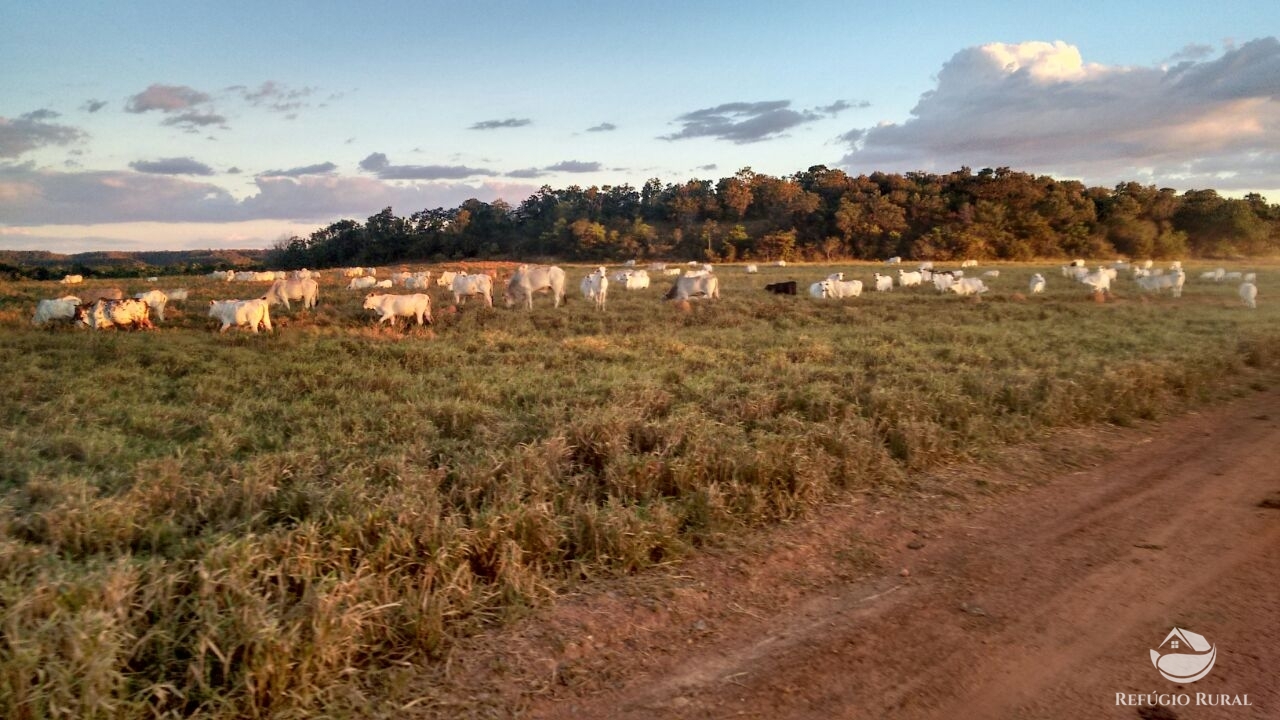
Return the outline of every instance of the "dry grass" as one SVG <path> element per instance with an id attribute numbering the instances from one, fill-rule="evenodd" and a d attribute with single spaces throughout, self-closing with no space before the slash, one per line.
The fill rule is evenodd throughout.
<path id="1" fill-rule="evenodd" d="M 428 328 L 377 328 L 360 309 L 360 296 L 327 279 L 317 311 L 277 313 L 275 335 L 216 334 L 202 310 L 209 299 L 260 291 L 186 278 L 193 295 L 155 332 L 94 332 L 29 326 L 35 299 L 62 294 L 51 283 L 0 286 L 0 354 L 8 379 L 0 393 L 0 704 L 4 717 L 289 717 L 359 708 L 391 667 L 442 659 L 453 639 L 521 612 L 584 578 L 637 571 L 850 492 L 896 493 L 918 471 L 954 460 L 975 460 L 1050 427 L 1157 418 L 1192 404 L 1230 396 L 1252 368 L 1272 368 L 1280 356 L 1279 306 L 1266 299 L 1280 272 L 1263 269 L 1259 310 L 1241 308 L 1233 288 L 1191 281 L 1182 300 L 1143 297 L 1124 282 L 1118 299 L 1099 304 L 1044 266 L 1006 265 L 990 297 L 975 303 L 922 291 L 829 302 L 765 295 L 762 284 L 792 277 L 806 284 L 831 270 L 820 266 L 772 268 L 757 277 L 722 267 L 724 301 L 674 308 L 658 300 L 664 288 L 612 293 L 604 314 L 577 297 L 558 312 L 540 297 L 533 312 L 465 306 Z M 1051 279 L 1047 297 L 1015 298 L 1036 269 Z M 844 266 L 848 275 L 870 277 L 871 267 Z"/>

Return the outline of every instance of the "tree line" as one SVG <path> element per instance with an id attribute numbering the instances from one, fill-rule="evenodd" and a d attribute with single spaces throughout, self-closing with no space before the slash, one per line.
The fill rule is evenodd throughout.
<path id="1" fill-rule="evenodd" d="M 285 268 L 379 265 L 411 261 L 446 261 L 470 259 L 550 259 L 614 262 L 630 259 L 734 261 L 879 259 L 896 255 L 912 259 L 952 260 L 964 258 L 1012 260 L 1072 257 L 1178 258 L 1252 256 L 1280 252 L 1280 208 L 1254 193 L 1239 199 L 1221 197 L 1215 190 L 1177 191 L 1129 182 L 1107 189 L 1003 168 L 962 169 L 943 175 L 917 172 L 852 176 L 838 169 L 816 166 L 789 176 L 775 177 L 745 169 L 717 181 L 694 179 L 678 185 L 651 179 L 638 189 L 628 184 L 554 189 L 546 185 L 515 207 L 501 200 L 488 203 L 471 199 L 452 209 L 422 210 L 402 218 L 389 207 L 362 222 L 345 218 L 309 234 L 280 241 L 267 256 L 266 265 Z"/>

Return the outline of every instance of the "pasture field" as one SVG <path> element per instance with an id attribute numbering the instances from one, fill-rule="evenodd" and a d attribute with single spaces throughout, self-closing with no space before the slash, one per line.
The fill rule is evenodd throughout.
<path id="1" fill-rule="evenodd" d="M 576 292 L 585 267 L 568 268 L 568 306 L 556 310 L 540 295 L 532 312 L 471 304 L 449 313 L 443 289 L 434 290 L 436 324 L 429 328 L 378 328 L 361 307 L 363 296 L 326 273 L 316 311 L 273 309 L 274 334 L 218 333 L 205 312 L 209 299 L 260 296 L 266 285 L 164 277 L 159 288 L 189 287 L 191 300 L 172 304 L 156 331 L 125 332 L 31 327 L 35 299 L 65 294 L 54 282 L 0 284 L 0 622 L 0 715 L 10 718 L 279 717 L 356 713 L 396 666 L 442 660 L 454 638 L 519 614 L 585 579 L 638 571 L 849 494 L 904 492 L 916 471 L 955 460 L 981 460 L 997 448 L 1054 427 L 1151 419 L 1273 382 L 1280 341 L 1280 265 L 1234 269 L 1258 270 L 1259 308 L 1244 309 L 1232 284 L 1199 281 L 1203 264 L 1190 264 L 1183 298 L 1143 296 L 1123 273 L 1114 300 L 1100 304 L 1046 263 L 1005 265 L 980 302 L 919 288 L 838 301 L 768 295 L 764 283 L 796 278 L 803 289 L 835 269 L 868 283 L 875 265 L 762 267 L 758 276 L 720 266 L 723 299 L 678 306 L 660 300 L 666 281 L 639 292 L 611 288 L 606 312 L 598 312 Z M 1021 298 L 1036 270 L 1049 280 L 1046 295 Z M 150 283 L 91 281 L 140 293 Z"/>

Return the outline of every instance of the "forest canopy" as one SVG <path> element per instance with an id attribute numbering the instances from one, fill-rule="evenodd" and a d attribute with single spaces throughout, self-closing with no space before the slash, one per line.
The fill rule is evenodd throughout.
<path id="1" fill-rule="evenodd" d="M 1254 193 L 1239 199 L 1221 197 L 1215 190 L 1177 191 L 1129 182 L 1106 189 L 1003 168 L 961 169 L 945 175 L 925 173 L 850 175 L 838 169 L 816 166 L 790 176 L 775 177 L 745 168 L 729 177 L 667 185 L 653 178 L 638 189 L 630 185 L 554 188 L 546 185 L 515 207 L 501 200 L 488 203 L 471 199 L 452 209 L 421 210 L 404 217 L 387 208 L 364 222 L 344 219 L 305 236 L 281 241 L 268 256 L 268 265 L 287 268 L 487 258 L 617 261 L 636 259 L 730 261 L 877 259 L 896 255 L 913 259 L 947 260 L 963 258 L 1011 260 L 1071 257 L 1174 258 L 1256 256 L 1280 251 L 1280 208 Z"/>

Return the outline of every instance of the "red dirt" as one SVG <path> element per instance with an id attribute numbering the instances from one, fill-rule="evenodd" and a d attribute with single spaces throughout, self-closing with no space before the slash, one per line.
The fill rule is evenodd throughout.
<path id="1" fill-rule="evenodd" d="M 539 718 L 1073 718 L 1278 718 L 1280 705 L 1280 510 L 1264 506 L 1280 489 L 1280 392 L 1272 388 L 1220 407 L 1142 428 L 1062 432 L 1036 448 L 1012 448 L 997 466 L 948 468 L 924 479 L 909 496 L 867 498 L 763 535 L 747 547 L 707 552 L 667 570 L 600 584 L 506 628 L 466 641 L 401 716 L 523 716 Z M 1207 678 L 1184 687 L 1165 681 L 1147 656 L 1175 625 L 1203 635 L 1218 647 L 1218 660 Z M 1247 694 L 1251 707 L 1179 707 L 1166 711 L 1116 705 L 1118 693 Z M 974 486 L 1017 490 L 975 494 Z"/>

